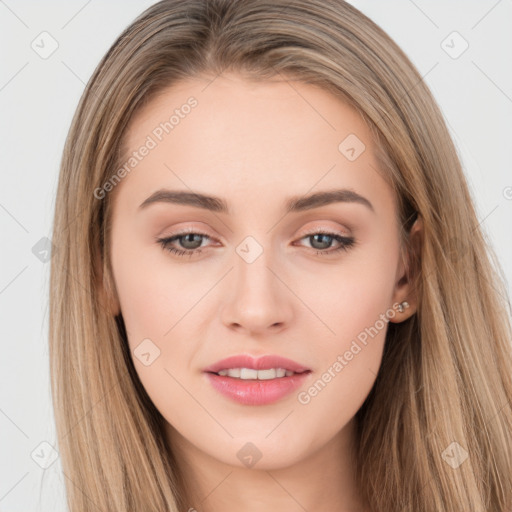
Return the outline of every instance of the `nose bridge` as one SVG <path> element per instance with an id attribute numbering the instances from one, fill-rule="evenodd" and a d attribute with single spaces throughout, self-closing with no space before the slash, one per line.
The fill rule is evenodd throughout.
<path id="1" fill-rule="evenodd" d="M 262 293 L 266 295 L 274 295 L 271 288 L 275 288 L 275 277 L 268 267 L 272 268 L 273 262 L 271 243 L 270 237 L 263 237 L 260 235 L 257 240 L 254 236 L 247 236 L 236 248 L 235 269 L 234 276 L 236 280 L 235 287 L 237 294 L 255 296 Z"/>
<path id="2" fill-rule="evenodd" d="M 235 249 L 234 267 L 231 279 L 232 293 L 228 294 L 230 302 L 226 305 L 223 315 L 224 322 L 228 324 L 235 323 L 250 330 L 258 330 L 287 322 L 291 313 L 287 289 L 274 274 L 279 273 L 277 262 L 279 258 L 274 255 L 271 246 L 271 237 L 262 237 L 247 236 Z"/>

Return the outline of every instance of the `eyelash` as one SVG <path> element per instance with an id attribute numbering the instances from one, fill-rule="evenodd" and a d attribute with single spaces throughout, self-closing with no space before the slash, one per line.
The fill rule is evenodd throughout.
<path id="1" fill-rule="evenodd" d="M 191 256 L 202 252 L 200 248 L 192 250 L 180 249 L 170 246 L 172 242 L 181 238 L 189 234 L 193 234 L 201 236 L 208 239 L 211 239 L 211 237 L 203 233 L 192 230 L 187 230 L 166 238 L 156 238 L 157 242 L 161 245 L 163 249 L 175 254 L 180 257 L 183 257 L 187 255 Z M 300 240 L 319 234 L 331 236 L 336 241 L 341 244 L 337 249 L 325 250 L 312 249 L 318 255 L 331 255 L 340 251 L 347 251 L 355 245 L 355 238 L 343 236 L 337 234 L 319 229 L 310 232 L 303 236 Z"/>

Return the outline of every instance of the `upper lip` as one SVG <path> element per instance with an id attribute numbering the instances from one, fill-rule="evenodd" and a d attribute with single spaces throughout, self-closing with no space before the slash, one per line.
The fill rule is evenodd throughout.
<path id="1" fill-rule="evenodd" d="M 276 368 L 281 368 L 292 371 L 296 373 L 301 373 L 306 371 L 310 371 L 310 369 L 292 360 L 276 355 L 265 355 L 257 358 L 246 354 L 232 356 L 221 360 L 203 369 L 203 371 L 216 373 L 221 370 L 236 368 L 245 368 L 261 370 Z"/>

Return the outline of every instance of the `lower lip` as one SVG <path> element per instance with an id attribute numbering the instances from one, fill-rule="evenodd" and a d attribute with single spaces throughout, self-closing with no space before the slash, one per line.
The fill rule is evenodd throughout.
<path id="1" fill-rule="evenodd" d="M 223 376 L 207 372 L 206 374 L 210 382 L 215 389 L 225 396 L 239 403 L 246 405 L 263 405 L 273 403 L 288 395 L 300 387 L 311 372 L 306 372 L 287 377 L 278 378 L 266 380 L 254 380 L 256 379 L 245 380 Z"/>

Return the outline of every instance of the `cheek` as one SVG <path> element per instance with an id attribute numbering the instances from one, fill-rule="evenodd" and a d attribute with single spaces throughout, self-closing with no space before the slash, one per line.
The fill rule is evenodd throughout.
<path id="1" fill-rule="evenodd" d="M 120 233 L 112 247 L 112 269 L 121 309 L 131 345 L 145 338 L 153 339 L 159 344 L 170 337 L 169 333 L 190 308 L 195 300 L 197 302 L 201 296 L 201 283 L 197 276 L 183 271 L 184 267 L 168 262 L 169 256 L 160 247 L 146 246 L 133 246 L 129 248 L 123 245 L 125 238 Z"/>
<path id="2" fill-rule="evenodd" d="M 295 279 L 295 291 L 318 317 L 317 326 L 319 338 L 327 342 L 328 347 L 344 348 L 345 344 L 376 322 L 392 305 L 392 301 L 398 255 L 398 249 L 388 248 L 377 240 L 375 243 L 369 243 L 358 251 L 347 255 L 334 264 L 329 265 L 299 268 L 297 273 L 301 279 Z"/>
<path id="3" fill-rule="evenodd" d="M 134 258 L 127 258 L 114 267 L 114 276 L 118 293 L 121 309 L 131 344 L 136 343 L 143 338 L 159 339 L 172 325 L 172 317 L 171 312 L 173 308 L 172 298 L 169 286 L 165 286 L 163 281 L 158 279 L 157 268 L 139 264 Z"/>
<path id="4" fill-rule="evenodd" d="M 336 432 L 353 417 L 364 401 L 373 386 L 380 367 L 387 329 L 394 312 L 391 308 L 398 251 L 384 251 L 376 249 L 354 258 L 347 258 L 344 263 L 331 268 L 329 277 L 316 275 L 314 279 L 308 278 L 302 281 L 302 294 L 314 284 L 322 286 L 322 293 L 310 293 L 309 297 L 312 301 L 308 303 L 322 320 L 317 331 L 319 335 L 314 342 L 316 358 L 319 362 L 313 380 L 301 390 L 297 397 L 305 422 L 311 422 L 308 428 L 317 429 L 317 435 L 326 438 Z M 330 411 L 332 422 L 327 429 L 312 420 L 326 414 L 326 410 Z M 331 333 L 326 335 L 326 325 Z"/>
<path id="5" fill-rule="evenodd" d="M 390 318 L 386 314 L 388 293 L 384 288 L 379 295 L 373 287 L 372 293 L 362 294 L 360 298 L 344 297 L 339 302 L 336 316 L 332 315 L 327 320 L 337 334 L 329 340 L 324 336 L 315 343 L 315 354 L 319 362 L 312 378 L 296 395 L 296 410 L 301 422 L 301 429 L 310 433 L 316 446 L 321 446 L 347 425 L 361 407 L 374 385 L 381 363 L 386 334 Z M 351 290 L 349 285 L 345 290 Z"/>
<path id="6" fill-rule="evenodd" d="M 120 236 L 118 230 L 118 238 L 114 240 L 111 259 L 114 279 L 127 334 L 131 357 L 140 380 L 154 404 L 162 411 L 171 410 L 168 403 L 169 397 L 173 397 L 173 406 L 182 401 L 186 401 L 188 396 L 177 383 L 183 381 L 183 374 L 190 370 L 191 360 L 194 355 L 194 346 L 190 337 L 197 320 L 195 315 L 200 308 L 195 309 L 205 292 L 205 280 L 198 279 L 197 272 L 185 271 L 186 266 L 169 263 L 169 256 L 158 247 L 131 247 L 130 251 L 124 241 L 128 238 Z"/>

